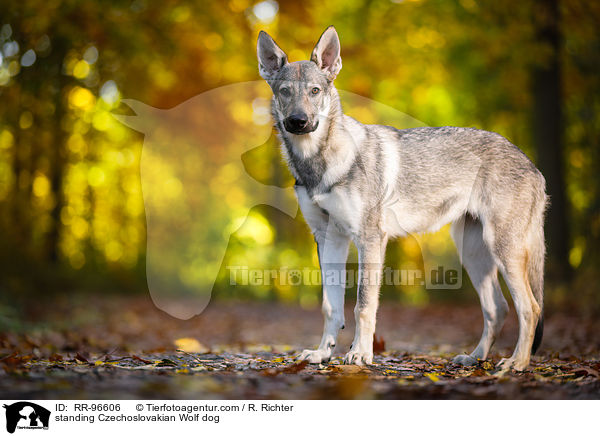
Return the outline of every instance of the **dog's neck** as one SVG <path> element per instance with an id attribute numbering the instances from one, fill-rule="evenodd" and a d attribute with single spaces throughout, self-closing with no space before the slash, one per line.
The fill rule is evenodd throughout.
<path id="1" fill-rule="evenodd" d="M 310 190 L 316 188 L 325 177 L 328 169 L 326 159 L 327 155 L 342 153 L 341 146 L 330 139 L 337 129 L 343 129 L 343 113 L 337 89 L 333 88 L 328 103 L 319 115 L 319 125 L 315 131 L 304 135 L 295 135 L 286 131 L 281 121 L 277 125 L 283 144 L 282 150 L 290 169 L 298 184 L 306 186 Z"/>

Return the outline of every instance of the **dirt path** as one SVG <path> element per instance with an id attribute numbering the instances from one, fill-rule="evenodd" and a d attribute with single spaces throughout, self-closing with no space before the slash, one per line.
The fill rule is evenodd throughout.
<path id="1" fill-rule="evenodd" d="M 450 363 L 455 354 L 471 350 L 481 334 L 481 313 L 477 306 L 432 306 L 420 309 L 384 303 L 379 315 L 377 352 L 373 365 L 363 368 L 340 363 L 352 339 L 352 311 L 348 303 L 347 327 L 342 333 L 332 361 L 324 366 L 293 362 L 293 358 L 301 349 L 315 346 L 319 341 L 322 321 L 319 309 L 306 310 L 294 305 L 247 303 L 211 303 L 202 315 L 188 321 L 174 319 L 156 309 L 147 298 L 107 298 L 89 297 L 76 300 L 53 301 L 52 313 L 46 313 L 44 305 L 29 308 L 21 317 L 21 323 L 0 333 L 0 397 L 8 399 L 133 399 L 144 398 L 177 399 L 214 399 L 409 398 L 420 399 L 443 398 L 537 399 L 600 398 L 600 322 L 563 314 L 547 313 L 545 341 L 526 372 L 494 375 L 494 363 L 511 352 L 518 333 L 514 314 L 509 319 L 490 359 L 472 368 L 461 368 Z"/>

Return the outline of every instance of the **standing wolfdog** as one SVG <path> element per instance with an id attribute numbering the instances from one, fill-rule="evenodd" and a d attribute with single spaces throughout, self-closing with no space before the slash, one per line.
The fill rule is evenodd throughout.
<path id="1" fill-rule="evenodd" d="M 323 278 L 324 334 L 317 350 L 304 350 L 297 358 L 317 363 L 329 360 L 339 331 L 344 325 L 344 287 L 342 283 L 325 283 L 328 273 L 346 263 L 350 240 L 356 245 L 359 255 L 358 297 L 354 312 L 356 323 L 355 338 L 344 360 L 348 364 L 371 364 L 381 273 L 388 238 L 436 230 L 448 223 L 462 263 L 479 295 L 484 319 L 483 335 L 471 355 L 458 355 L 453 362 L 469 366 L 486 358 L 509 309 L 498 280 L 498 269 L 502 273 L 512 296 L 519 320 L 519 336 L 513 355 L 500 361 L 500 369 L 524 370 L 541 341 L 543 326 L 544 213 L 546 208 L 545 179 L 528 158 L 515 146 L 500 135 L 472 128 L 428 127 L 399 130 L 389 126 L 365 125 L 343 114 L 338 93 L 332 83 L 342 68 L 338 33 L 330 26 L 323 34 L 313 50 L 310 61 L 288 62 L 286 55 L 268 34 L 260 31 L 257 48 L 260 74 L 273 90 L 272 112 L 282 143 L 282 152 L 296 181 L 295 189 L 302 212 L 315 237 Z"/>

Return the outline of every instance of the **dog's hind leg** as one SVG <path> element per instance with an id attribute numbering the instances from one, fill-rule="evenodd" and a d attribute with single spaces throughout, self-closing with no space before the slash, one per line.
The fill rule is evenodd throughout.
<path id="1" fill-rule="evenodd" d="M 478 359 L 486 359 L 491 348 L 504 323 L 505 318 L 508 311 L 508 305 L 502 293 L 498 278 L 498 269 L 491 253 L 483 239 L 483 229 L 480 221 L 468 215 L 453 223 L 451 230 L 451 234 L 459 253 L 461 261 L 469 276 L 479 296 L 483 314 L 483 332 L 477 347 L 468 355 L 457 355 L 452 362 L 468 366 L 474 365 Z"/>
<path id="2" fill-rule="evenodd" d="M 311 363 L 321 363 L 329 360 L 335 346 L 339 330 L 344 327 L 345 269 L 349 244 L 349 237 L 340 233 L 330 217 L 326 232 L 318 231 L 314 233 L 317 244 L 322 277 L 323 300 L 322 305 L 322 311 L 324 318 L 324 331 L 318 350 L 305 350 L 298 356 L 297 360 L 307 360 Z"/>
<path id="3" fill-rule="evenodd" d="M 517 314 L 519 325 L 519 333 L 516 347 L 512 356 L 501 360 L 498 365 L 502 371 L 511 369 L 522 371 L 528 366 L 534 342 L 536 327 L 540 321 L 542 310 L 542 297 L 543 291 L 539 279 L 543 280 L 543 271 L 541 277 L 531 277 L 536 279 L 534 283 L 536 292 L 533 292 L 530 281 L 530 275 L 543 267 L 543 232 L 540 231 L 542 219 L 541 213 L 537 213 L 532 220 L 513 220 L 510 225 L 498 225 L 484 229 L 484 240 L 492 248 L 495 259 L 509 289 Z"/>
<path id="4" fill-rule="evenodd" d="M 350 350 L 344 358 L 344 363 L 360 365 L 372 364 L 373 354 L 373 337 L 375 332 L 376 314 L 378 308 L 379 292 L 381 282 L 382 270 L 387 242 L 387 236 L 377 229 L 356 243 L 359 255 L 359 274 L 356 306 L 354 310 L 356 325 L 355 336 Z"/>
<path id="5" fill-rule="evenodd" d="M 517 344 L 512 356 L 501 360 L 498 365 L 501 370 L 506 370 L 513 369 L 518 371 L 522 371 L 528 366 L 533 346 L 536 328 L 540 319 L 542 308 L 535 298 L 529 283 L 528 276 L 529 251 L 523 248 L 502 258 L 502 273 L 510 291 L 514 303 L 518 318 L 519 324 L 519 332 Z"/>

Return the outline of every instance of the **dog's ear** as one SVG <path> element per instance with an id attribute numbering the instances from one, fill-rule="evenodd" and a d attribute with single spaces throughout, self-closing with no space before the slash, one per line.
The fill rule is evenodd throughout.
<path id="1" fill-rule="evenodd" d="M 284 65 L 285 66 L 288 62 L 287 56 L 283 51 L 267 33 L 261 30 L 258 37 L 257 48 L 257 52 L 259 64 L 259 73 L 262 78 L 268 81 L 274 78 Z"/>
<path id="2" fill-rule="evenodd" d="M 342 63 L 340 55 L 340 43 L 338 35 L 334 27 L 330 25 L 321 36 L 312 53 L 311 57 L 311 61 L 315 62 L 328 76 L 328 80 L 332 81 L 335 79 L 342 67 Z"/>

